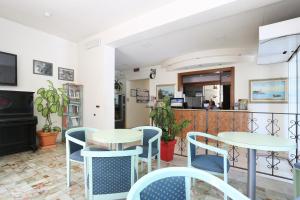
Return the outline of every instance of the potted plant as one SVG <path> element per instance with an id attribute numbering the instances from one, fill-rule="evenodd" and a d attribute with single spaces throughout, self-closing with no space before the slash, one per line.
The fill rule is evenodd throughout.
<path id="1" fill-rule="evenodd" d="M 188 120 L 184 120 L 180 123 L 176 122 L 175 115 L 173 110 L 170 105 L 170 99 L 169 97 L 165 97 L 162 102 L 161 102 L 154 107 L 150 113 L 150 116 L 152 120 L 156 126 L 162 129 L 161 148 L 161 159 L 165 161 L 169 161 L 173 160 L 174 150 L 176 143 L 177 142 L 175 137 L 185 128 L 189 125 L 190 121 Z"/>
<path id="2" fill-rule="evenodd" d="M 62 116 L 64 111 L 64 107 L 67 107 L 69 103 L 69 99 L 66 94 L 63 88 L 55 88 L 52 82 L 48 80 L 48 84 L 49 82 L 48 88 L 41 88 L 37 90 L 37 95 L 35 99 L 35 105 L 37 110 L 45 119 L 45 123 L 42 129 L 43 130 L 38 131 L 38 135 L 40 144 L 41 149 L 56 147 L 56 141 L 57 135 L 61 132 L 61 128 L 57 126 L 53 126 L 52 115 L 56 114 L 61 117 Z"/>

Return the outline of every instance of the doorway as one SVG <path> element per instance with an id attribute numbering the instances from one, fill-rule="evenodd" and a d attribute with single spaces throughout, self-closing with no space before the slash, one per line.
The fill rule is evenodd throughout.
<path id="1" fill-rule="evenodd" d="M 223 109 L 234 109 L 234 67 L 229 67 L 227 68 L 223 68 L 206 70 L 186 72 L 178 74 L 178 90 L 184 92 L 188 108 L 204 108 L 208 102 L 218 108 Z"/>
<path id="2" fill-rule="evenodd" d="M 126 82 L 126 119 L 125 128 L 133 128 L 133 127 L 149 125 L 149 114 L 150 110 L 147 106 L 149 102 L 142 102 L 137 100 L 137 91 L 148 91 L 148 95 L 149 93 L 149 79 L 141 79 L 139 80 L 131 80 Z"/>

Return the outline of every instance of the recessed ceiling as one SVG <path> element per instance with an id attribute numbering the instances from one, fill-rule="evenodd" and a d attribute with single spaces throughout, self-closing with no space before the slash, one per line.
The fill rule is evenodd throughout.
<path id="1" fill-rule="evenodd" d="M 157 8 L 172 2 L 173 0 L 0 0 L 0 16 L 9 20 L 15 21 L 21 24 L 32 27 L 57 36 L 76 42 L 81 40 L 89 36 L 97 33 L 109 28 L 138 16 L 146 12 Z M 46 17 L 46 13 L 51 16 Z"/>
<path id="2" fill-rule="evenodd" d="M 273 23 L 297 17 L 300 17 L 300 0 L 286 0 L 279 3 L 273 4 L 269 6 L 260 8 L 229 17 L 203 24 L 156 37 L 148 39 L 124 46 L 119 47 L 116 52 L 116 68 L 121 69 L 127 69 L 137 67 L 143 67 L 161 64 L 164 60 L 184 54 L 192 52 L 213 49 L 236 48 L 248 48 L 250 49 L 257 48 L 258 40 L 258 28 L 259 26 Z"/>

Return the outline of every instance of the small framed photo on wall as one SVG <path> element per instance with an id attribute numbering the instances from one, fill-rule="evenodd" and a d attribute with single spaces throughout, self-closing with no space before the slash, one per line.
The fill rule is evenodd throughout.
<path id="1" fill-rule="evenodd" d="M 137 95 L 137 89 L 131 89 L 130 92 L 130 96 L 132 97 L 136 97 Z"/>
<path id="2" fill-rule="evenodd" d="M 51 63 L 45 62 L 43 61 L 33 60 L 33 73 L 36 74 L 50 76 L 54 75 L 53 74 L 53 64 Z"/>
<path id="3" fill-rule="evenodd" d="M 58 78 L 59 80 L 70 81 L 74 81 L 74 71 L 73 69 L 69 69 L 60 67 L 58 67 Z"/>

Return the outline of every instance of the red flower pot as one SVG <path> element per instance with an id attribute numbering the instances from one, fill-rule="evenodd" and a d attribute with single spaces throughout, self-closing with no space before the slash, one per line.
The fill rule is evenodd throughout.
<path id="1" fill-rule="evenodd" d="M 166 141 L 161 141 L 161 159 L 165 161 L 169 161 L 173 160 L 175 146 L 177 141 L 175 140 L 171 140 L 173 141 L 164 142 Z"/>

